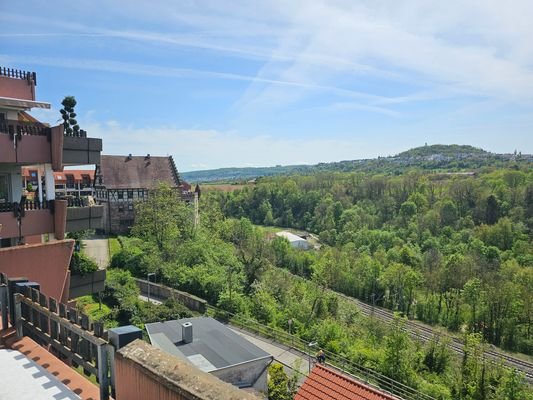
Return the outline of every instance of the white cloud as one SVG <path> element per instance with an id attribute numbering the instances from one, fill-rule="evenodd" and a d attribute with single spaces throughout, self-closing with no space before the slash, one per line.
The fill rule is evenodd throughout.
<path id="1" fill-rule="evenodd" d="M 460 92 L 507 101 L 529 102 L 533 101 L 533 42 L 527 38 L 533 37 L 533 24 L 526 24 L 523 15 L 533 15 L 533 2 L 517 1 L 515 6 L 487 1 L 404 1 L 400 2 L 380 1 L 359 2 L 315 0 L 300 8 L 293 2 L 284 8 L 299 37 L 305 35 L 305 40 L 296 40 L 289 31 L 279 47 L 285 52 L 286 43 L 301 43 L 293 48 L 292 63 L 280 71 L 276 78 L 287 81 L 294 77 L 317 84 L 357 75 L 361 72 L 350 67 L 350 63 L 374 66 L 378 71 L 386 69 L 418 82 L 424 89 L 445 85 Z M 254 85 L 265 89 L 254 88 L 246 94 L 245 103 L 261 105 L 272 103 L 273 97 L 279 105 L 284 94 L 288 103 L 299 99 L 294 92 L 282 93 L 279 87 L 267 87 L 260 81 Z M 279 70 L 278 62 L 274 58 L 258 74 L 258 78 L 272 75 L 273 71 Z M 330 62 L 330 68 L 317 68 L 308 62 L 312 54 Z M 519 22 L 517 30 L 513 17 Z M 417 98 L 411 95 L 402 98 Z"/>
<path id="2" fill-rule="evenodd" d="M 328 161 L 363 158 L 370 151 L 374 151 L 374 145 L 362 139 L 319 139 L 315 138 L 305 139 L 286 137 L 273 137 L 267 134 L 243 135 L 237 132 L 225 132 L 213 130 L 196 130 L 171 127 L 151 127 L 141 128 L 122 125 L 112 122 L 101 123 L 91 122 L 82 122 L 91 137 L 102 137 L 104 145 L 103 154 L 134 154 L 171 155 L 175 158 L 178 168 L 183 171 L 238 166 L 270 166 L 280 164 L 284 165 L 297 163 L 310 164 Z M 380 146 L 383 153 L 394 152 L 394 148 Z"/>

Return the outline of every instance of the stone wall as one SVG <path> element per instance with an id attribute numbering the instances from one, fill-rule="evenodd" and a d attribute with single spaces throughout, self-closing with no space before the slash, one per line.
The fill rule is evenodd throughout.
<path id="1" fill-rule="evenodd" d="M 150 283 L 150 295 L 160 299 L 166 299 L 172 297 L 190 309 L 198 312 L 205 313 L 207 309 L 207 302 L 204 300 L 191 294 L 174 289 L 166 286 L 154 283 Z M 148 293 L 148 281 L 140 279 L 136 279 L 137 285 L 141 291 L 144 296 Z"/>
<path id="2" fill-rule="evenodd" d="M 104 215 L 104 219 L 103 226 L 106 233 L 119 234 L 124 234 L 129 233 L 129 230 L 133 224 L 135 217 L 134 209 L 129 210 L 128 201 L 118 202 L 109 201 L 109 202 L 104 203 L 106 208 Z"/>
<path id="3" fill-rule="evenodd" d="M 214 400 L 218 399 L 231 400 L 259 400 L 256 396 L 238 389 L 233 386 L 222 381 L 215 377 L 196 368 L 192 365 L 154 347 L 140 340 L 136 340 L 118 351 L 115 356 L 115 364 L 116 400 L 143 400 L 147 399 L 184 400 Z"/>
<path id="4" fill-rule="evenodd" d="M 273 357 L 269 356 L 256 360 L 209 372 L 213 375 L 224 381 L 239 387 L 252 387 L 257 391 L 263 393 L 268 393 L 268 381 L 267 377 L 268 373 L 268 366 L 273 362 Z"/>

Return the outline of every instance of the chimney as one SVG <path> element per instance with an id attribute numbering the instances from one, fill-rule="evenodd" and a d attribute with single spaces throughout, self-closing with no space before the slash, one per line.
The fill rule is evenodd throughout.
<path id="1" fill-rule="evenodd" d="M 150 155 L 149 152 L 145 158 L 145 160 L 149 160 L 150 159 Z"/>
<path id="2" fill-rule="evenodd" d="M 130 153 L 127 158 L 127 160 L 132 160 L 132 154 Z"/>
<path id="3" fill-rule="evenodd" d="M 185 343 L 192 343 L 193 339 L 193 327 L 191 322 L 186 322 L 182 324 L 182 342 Z"/>

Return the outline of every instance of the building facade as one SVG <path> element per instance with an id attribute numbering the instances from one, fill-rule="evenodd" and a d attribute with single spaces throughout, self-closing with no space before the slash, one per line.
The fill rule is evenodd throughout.
<path id="1" fill-rule="evenodd" d="M 22 270 L 27 278 L 42 281 L 45 289 L 50 289 L 49 293 L 59 299 L 68 298 L 69 278 L 68 267 L 74 242 L 64 240 L 65 233 L 100 226 L 104 207 L 84 207 L 77 203 L 57 198 L 54 174 L 62 173 L 65 165 L 99 164 L 102 145 L 102 139 L 88 138 L 86 132 L 81 131 L 76 135 L 66 135 L 63 125 L 51 127 L 36 120 L 28 112 L 35 108 L 50 109 L 49 103 L 36 100 L 37 73 L 0 67 L 0 271 L 10 276 L 21 276 Z M 30 171 L 26 184 L 32 182 L 31 195 L 24 184 L 23 167 Z M 48 263 L 55 272 L 46 276 Z"/>
<path id="2" fill-rule="evenodd" d="M 56 197 L 61 198 L 69 197 L 78 198 L 90 196 L 94 196 L 94 179 L 95 171 L 88 169 L 66 169 L 62 172 L 54 172 L 54 181 Z M 44 177 L 43 171 L 39 171 L 35 168 L 23 167 L 22 172 L 22 186 L 30 196 L 38 195 L 38 177 L 40 172 L 42 182 Z"/>
<path id="3" fill-rule="evenodd" d="M 127 233 L 134 223 L 135 217 L 135 203 L 147 199 L 149 192 L 154 189 L 161 183 L 167 184 L 178 192 L 182 200 L 192 203 L 197 209 L 198 191 L 192 192 L 190 185 L 181 180 L 172 156 L 165 157 L 155 156 L 134 156 L 130 155 L 124 156 L 102 155 L 100 167 L 97 173 L 96 181 L 96 198 L 98 203 L 104 205 L 104 215 L 103 230 L 107 233 L 117 234 L 122 233 Z"/>

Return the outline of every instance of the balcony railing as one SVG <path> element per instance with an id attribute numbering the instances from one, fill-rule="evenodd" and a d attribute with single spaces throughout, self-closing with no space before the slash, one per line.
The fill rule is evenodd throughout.
<path id="1" fill-rule="evenodd" d="M 37 84 L 36 79 L 36 73 L 34 72 L 30 72 L 11 68 L 1 67 L 0 68 L 0 76 L 3 76 L 11 78 L 22 79 L 29 81 L 33 80 L 33 81 L 35 85 Z"/>
<path id="2" fill-rule="evenodd" d="M 10 120 L 4 120 L 0 122 L 0 133 L 20 136 L 24 135 L 39 136 L 49 136 L 51 133 L 51 128 L 46 126 L 41 123 L 29 122 Z"/>
<path id="3" fill-rule="evenodd" d="M 34 210 L 49 209 L 53 208 L 50 201 L 46 201 L 40 202 L 38 199 L 33 201 L 26 201 L 24 204 L 23 209 L 26 211 Z M 13 212 L 15 209 L 15 205 L 18 205 L 18 203 L 14 203 L 8 202 L 10 203 L 0 203 L 0 212 Z"/>
<path id="4" fill-rule="evenodd" d="M 89 206 L 89 202 L 88 199 L 84 198 L 80 198 L 74 197 L 75 198 L 69 197 L 68 197 L 64 199 L 67 200 L 67 206 L 70 207 L 85 207 Z"/>
<path id="5" fill-rule="evenodd" d="M 81 130 L 81 128 L 77 133 L 73 132 L 70 134 L 64 133 L 64 136 L 76 137 L 85 138 L 87 137 L 87 132 L 85 130 Z"/>
<path id="6" fill-rule="evenodd" d="M 39 122 L 31 122 L 11 120 L 2 120 L 0 123 L 0 133 L 20 136 L 24 135 L 41 136 L 49 136 L 51 133 L 51 128 Z M 76 133 L 66 134 L 68 133 L 64 132 L 64 136 L 86 138 L 88 133 L 84 130 L 80 130 Z"/>

